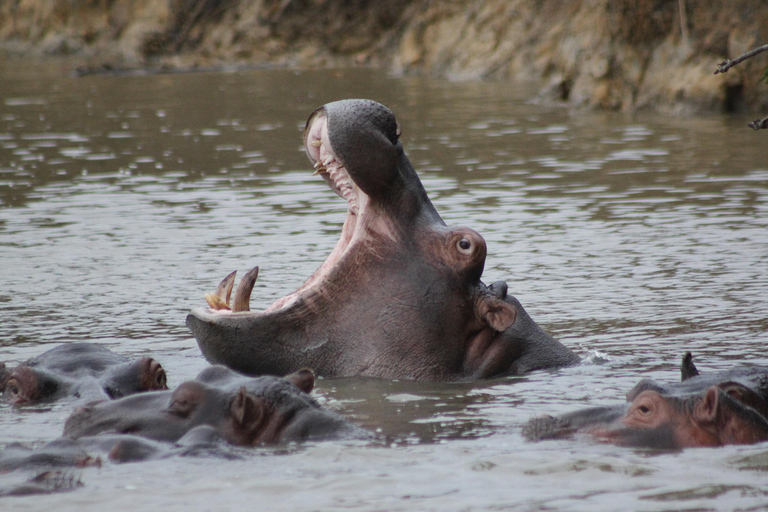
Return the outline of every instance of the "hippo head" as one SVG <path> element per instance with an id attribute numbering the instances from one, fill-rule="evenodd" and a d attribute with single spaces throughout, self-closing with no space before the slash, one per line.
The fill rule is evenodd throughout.
<path id="1" fill-rule="evenodd" d="M 371 100 L 345 100 L 327 104 L 311 113 L 304 131 L 304 147 L 314 169 L 347 204 L 347 214 L 338 243 L 323 264 L 298 290 L 280 299 L 263 312 L 250 312 L 248 302 L 258 271 L 258 266 L 243 277 L 230 306 L 234 275 L 224 278 L 216 293 L 206 296 L 210 309 L 194 309 L 186 320 L 207 360 L 250 374 L 283 374 L 307 365 L 323 376 L 367 375 L 380 377 L 437 380 L 485 377 L 505 372 L 522 350 L 509 338 L 500 341 L 499 334 L 514 324 L 519 310 L 513 301 L 485 286 L 481 281 L 486 255 L 486 241 L 471 228 L 446 226 L 430 201 L 400 142 L 400 127 L 393 113 L 386 107 Z"/>
<path id="2" fill-rule="evenodd" d="M 599 441 L 625 446 L 671 449 L 691 447 L 719 446 L 731 444 L 750 444 L 768 439 L 768 420 L 754 409 L 734 398 L 720 387 L 713 385 L 700 393 L 681 395 L 665 395 L 654 389 L 647 388 L 634 395 L 630 403 L 611 407 L 592 408 L 556 417 L 546 416 L 531 420 L 524 429 L 524 435 L 531 440 L 549 439 L 565 437 L 575 434 L 585 434 Z"/>
<path id="3" fill-rule="evenodd" d="M 26 404 L 57 400 L 68 396 L 91 400 L 103 398 L 116 398 L 138 392 L 167 389 L 165 369 L 155 359 L 145 356 L 132 361 L 99 345 L 85 342 L 60 345 L 41 354 L 12 369 L 0 371 L 0 388 L 6 401 L 15 404 Z"/>
<path id="4" fill-rule="evenodd" d="M 212 429 L 219 436 L 231 444 L 249 446 L 301 440 L 355 435 L 361 431 L 333 413 L 324 409 L 308 395 L 314 384 L 314 375 L 306 370 L 281 378 L 269 376 L 254 378 L 245 377 L 223 367 L 212 367 L 205 370 L 194 380 L 183 382 L 174 390 L 134 395 L 117 400 L 100 402 L 81 407 L 65 423 L 64 436 L 74 439 L 102 434 L 129 434 L 159 441 L 177 442 L 192 432 L 204 428 Z"/>

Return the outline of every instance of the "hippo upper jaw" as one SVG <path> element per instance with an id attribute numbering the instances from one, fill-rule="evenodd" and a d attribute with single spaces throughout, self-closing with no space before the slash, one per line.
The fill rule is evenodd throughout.
<path id="1" fill-rule="evenodd" d="M 384 208 L 363 191 L 352 178 L 344 163 L 334 150 L 329 137 L 328 118 L 324 108 L 320 108 L 312 114 L 307 123 L 304 135 L 304 142 L 306 153 L 315 170 L 315 174 L 319 174 L 333 191 L 347 202 L 347 215 L 338 241 L 331 253 L 311 277 L 293 292 L 278 299 L 262 313 L 250 311 L 249 303 L 250 295 L 255 279 L 242 280 L 238 294 L 243 298 L 241 305 L 232 308 L 231 312 L 247 312 L 247 316 L 273 313 L 292 306 L 300 300 L 311 301 L 326 294 L 319 289 L 333 271 L 338 271 L 341 261 L 358 245 L 364 242 L 367 246 L 376 245 L 376 240 L 398 242 L 398 230 Z M 208 310 L 209 314 L 230 314 L 230 309 L 213 307 Z M 233 275 L 229 285 L 231 290 L 234 280 Z M 249 289 L 243 289 L 245 281 Z"/>

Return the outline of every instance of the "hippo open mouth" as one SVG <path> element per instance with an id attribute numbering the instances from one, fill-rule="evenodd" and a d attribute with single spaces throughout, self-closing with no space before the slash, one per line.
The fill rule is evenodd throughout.
<path id="1" fill-rule="evenodd" d="M 335 154 L 329 138 L 328 119 L 325 109 L 321 107 L 314 112 L 307 121 L 304 133 L 304 145 L 306 153 L 315 170 L 313 175 L 320 175 L 334 192 L 346 201 L 348 207 L 347 214 L 340 237 L 335 247 L 327 258 L 309 279 L 295 291 L 275 301 L 262 313 L 270 313 L 289 307 L 301 297 L 311 297 L 314 290 L 319 287 L 339 262 L 355 245 L 365 238 L 369 240 L 375 237 L 394 238 L 391 224 L 376 221 L 382 218 L 368 213 L 370 198 L 353 180 L 341 159 Z M 259 272 L 259 267 L 255 267 L 244 276 L 236 292 L 232 304 L 229 303 L 235 280 L 236 271 L 228 275 L 221 283 L 215 294 L 206 294 L 206 300 L 211 308 L 221 313 L 250 311 L 250 296 Z M 400 135 L 399 124 L 396 130 L 396 137 Z"/>
<path id="2" fill-rule="evenodd" d="M 304 133 L 304 147 L 316 174 L 320 174 L 330 188 L 347 202 L 348 210 L 339 240 L 327 259 L 301 287 L 277 301 L 262 312 L 249 312 L 250 295 L 258 273 L 258 266 L 243 276 L 230 306 L 235 274 L 225 277 L 214 294 L 205 295 L 210 308 L 194 309 L 186 319 L 206 359 L 252 375 L 288 373 L 309 366 L 322 376 L 360 375 L 427 380 L 451 380 L 483 377 L 578 362 L 576 355 L 540 330 L 513 297 L 506 297 L 506 286 L 487 287 L 481 280 L 486 254 L 485 239 L 469 228 L 446 226 L 430 201 L 401 144 L 399 125 L 390 109 L 371 100 L 346 100 L 327 104 L 310 115 Z"/>

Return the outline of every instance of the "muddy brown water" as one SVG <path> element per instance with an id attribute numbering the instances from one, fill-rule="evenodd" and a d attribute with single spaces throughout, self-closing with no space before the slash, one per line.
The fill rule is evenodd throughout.
<path id="1" fill-rule="evenodd" d="M 645 114 L 572 112 L 532 101 L 536 87 L 501 83 L 447 83 L 360 70 L 301 71 L 270 70 L 164 75 L 71 77 L 63 64 L 0 60 L 0 360 L 13 365 L 60 343 L 94 340 L 124 354 L 153 354 L 168 371 L 171 388 L 207 366 L 184 323 L 185 316 L 229 271 L 262 267 L 252 302 L 260 308 L 299 286 L 333 249 L 346 207 L 311 171 L 301 148 L 301 129 L 309 113 L 324 102 L 351 97 L 371 97 L 392 107 L 401 122 L 406 150 L 446 223 L 476 228 L 488 242 L 485 281 L 504 280 L 538 323 L 586 359 L 579 367 L 471 384 L 435 384 L 355 378 L 318 380 L 315 397 L 378 435 L 375 441 L 328 442 L 280 448 L 244 450 L 242 460 L 182 458 L 77 470 L 82 486 L 66 494 L 1 499 L 2 510 L 452 510 L 723 510 L 763 508 L 768 501 L 768 445 L 663 452 L 612 447 L 584 440 L 529 443 L 522 438 L 519 426 L 535 415 L 615 403 L 642 377 L 676 380 L 681 354 L 690 349 L 701 372 L 722 370 L 741 363 L 768 365 L 768 137 L 744 128 L 745 118 L 714 115 L 684 118 Z M 0 445 L 18 441 L 33 446 L 57 437 L 74 403 L 25 408 L 0 405 Z"/>

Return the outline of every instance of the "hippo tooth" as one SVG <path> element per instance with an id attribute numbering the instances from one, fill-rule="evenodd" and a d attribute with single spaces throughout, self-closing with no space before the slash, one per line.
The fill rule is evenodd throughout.
<path id="1" fill-rule="evenodd" d="M 317 161 L 313 166 L 316 170 L 313 174 L 313 176 L 323 172 L 326 172 L 326 167 L 322 165 L 322 161 Z"/>
<path id="2" fill-rule="evenodd" d="M 230 308 L 227 303 L 224 302 L 218 295 L 214 294 L 205 294 L 205 299 L 208 304 L 212 309 L 217 310 L 229 310 Z"/>
<path id="3" fill-rule="evenodd" d="M 233 271 L 223 279 L 217 288 L 216 295 L 227 305 L 229 305 L 230 301 L 231 294 L 233 289 L 235 277 L 238 271 Z"/>
<path id="4" fill-rule="evenodd" d="M 251 293 L 258 276 L 259 268 L 258 266 L 247 272 L 240 282 L 237 288 L 232 306 L 232 312 L 249 311 L 249 302 Z"/>
<path id="5" fill-rule="evenodd" d="M 322 144 L 322 140 L 318 139 L 317 140 L 313 140 L 310 144 L 314 147 L 320 147 Z"/>

